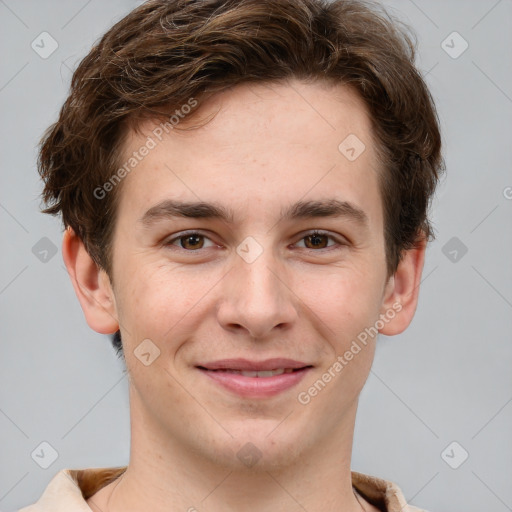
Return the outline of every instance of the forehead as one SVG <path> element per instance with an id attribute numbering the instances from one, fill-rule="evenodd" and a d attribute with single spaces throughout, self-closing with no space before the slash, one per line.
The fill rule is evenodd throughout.
<path id="1" fill-rule="evenodd" d="M 138 124 L 137 131 L 128 130 L 123 143 L 125 156 L 129 156 L 133 146 L 141 142 L 140 134 L 150 135 L 159 142 L 162 137 L 172 143 L 173 138 L 180 144 L 192 139 L 197 143 L 205 141 L 218 144 L 220 150 L 228 147 L 231 139 L 249 144 L 253 142 L 252 137 L 242 140 L 249 132 L 254 135 L 264 132 L 269 136 L 277 132 L 280 136 L 271 141 L 267 136 L 266 145 L 293 142 L 301 146 L 313 145 L 313 141 L 330 134 L 328 142 L 337 149 L 336 142 L 341 140 L 348 130 L 373 145 L 369 139 L 372 130 L 370 117 L 366 103 L 353 87 L 327 80 L 319 80 L 309 83 L 295 79 L 273 83 L 244 83 L 206 98 L 189 98 L 169 111 L 166 120 L 147 120 Z M 171 132 L 174 137 L 167 137 Z"/>
<path id="2" fill-rule="evenodd" d="M 319 197 L 349 196 L 353 202 L 379 201 L 374 195 L 378 168 L 371 128 L 371 121 L 364 103 L 355 90 L 346 86 L 324 82 L 306 83 L 295 80 L 279 84 L 242 84 L 199 103 L 190 115 L 175 116 L 173 121 L 182 131 L 167 127 L 160 121 L 146 121 L 139 126 L 138 133 L 131 130 L 125 140 L 123 155 L 124 162 L 151 140 L 151 148 L 124 180 L 120 206 L 123 215 L 138 212 L 169 197 L 217 202 L 223 198 L 235 211 L 246 212 L 258 203 L 292 203 L 301 197 L 311 199 L 315 194 Z M 187 129 L 199 125 L 206 119 L 212 119 L 199 128 Z"/>

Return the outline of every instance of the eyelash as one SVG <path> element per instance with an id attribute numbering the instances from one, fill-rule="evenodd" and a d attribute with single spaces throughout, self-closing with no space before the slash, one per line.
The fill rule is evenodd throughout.
<path id="1" fill-rule="evenodd" d="M 307 248 L 303 248 L 309 251 L 318 252 L 323 251 L 338 250 L 344 246 L 348 246 L 348 243 L 335 237 L 327 232 L 320 230 L 314 230 L 304 234 L 298 241 L 303 241 L 306 237 L 324 236 L 333 241 L 337 244 L 337 247 L 333 246 L 328 246 L 324 248 L 317 249 Z M 175 242 L 193 235 L 197 235 L 209 239 L 209 237 L 199 231 L 186 231 L 164 242 L 164 247 L 173 246 Z M 191 253 L 198 252 L 202 249 L 190 250 L 176 246 L 177 249 L 183 251 Z"/>

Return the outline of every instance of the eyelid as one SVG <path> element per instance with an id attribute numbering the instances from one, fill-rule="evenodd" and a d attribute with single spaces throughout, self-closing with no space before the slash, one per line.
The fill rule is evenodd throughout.
<path id="1" fill-rule="evenodd" d="M 201 236 L 215 244 L 207 234 L 201 230 L 195 229 L 186 230 L 175 234 L 170 238 L 165 238 L 161 245 L 168 246 L 174 246 L 174 242 L 191 235 L 197 235 Z M 188 252 L 199 252 L 201 249 L 194 250 L 196 251 L 184 249 L 180 247 L 176 246 L 177 249 L 182 250 Z"/>
<path id="2" fill-rule="evenodd" d="M 335 245 L 323 248 L 315 249 L 305 247 L 303 248 L 309 251 L 318 252 L 333 250 L 340 248 L 340 246 L 345 246 L 349 245 L 349 241 L 344 237 L 340 235 L 338 236 L 324 230 L 318 229 L 310 229 L 312 230 L 305 231 L 301 233 L 296 243 L 303 240 L 305 237 L 314 235 L 325 236 L 335 242 Z M 190 229 L 175 234 L 170 238 L 166 238 L 163 243 L 164 246 L 170 246 L 175 247 L 179 250 L 192 253 L 195 252 L 200 252 L 202 248 L 195 250 L 191 250 L 183 249 L 173 243 L 187 236 L 196 235 L 202 236 L 216 245 L 214 241 L 208 236 L 207 232 L 196 229 Z"/>
<path id="3" fill-rule="evenodd" d="M 324 248 L 316 249 L 304 248 L 307 250 L 316 252 L 332 250 L 339 248 L 341 246 L 345 246 L 349 245 L 349 241 L 344 237 L 340 235 L 336 235 L 331 233 L 331 232 L 320 229 L 313 229 L 304 232 L 300 234 L 298 241 L 302 241 L 305 237 L 314 235 L 325 236 L 335 242 L 337 246 L 329 246 Z"/>

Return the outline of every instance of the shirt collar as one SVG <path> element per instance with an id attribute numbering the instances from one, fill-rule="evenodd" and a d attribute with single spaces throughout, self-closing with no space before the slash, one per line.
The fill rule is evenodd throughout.
<path id="1" fill-rule="evenodd" d="M 21 512 L 92 512 L 85 501 L 92 496 L 99 490 L 120 476 L 126 471 L 127 466 L 104 468 L 61 469 L 52 479 L 36 504 L 19 510 Z M 394 483 L 374 476 L 352 471 L 352 484 L 354 489 L 368 501 L 385 512 L 428 512 L 421 509 L 408 505 L 399 487 Z"/>

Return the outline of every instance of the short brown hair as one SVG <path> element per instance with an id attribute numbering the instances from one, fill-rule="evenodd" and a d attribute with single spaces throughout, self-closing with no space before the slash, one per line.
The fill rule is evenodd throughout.
<path id="1" fill-rule="evenodd" d="M 328 80 L 354 87 L 367 106 L 382 167 L 379 178 L 384 208 L 386 261 L 389 276 L 394 273 L 404 251 L 414 247 L 420 238 L 433 239 L 433 230 L 428 218 L 428 208 L 438 180 L 444 168 L 438 117 L 432 97 L 415 64 L 416 40 L 410 29 L 377 5 L 354 0 L 149 0 L 134 10 L 112 27 L 81 62 L 73 75 L 70 93 L 61 110 L 58 121 L 48 128 L 42 139 L 38 162 L 39 173 L 46 184 L 42 195 L 47 207 L 43 213 L 62 214 L 64 226 L 71 226 L 83 242 L 93 260 L 112 278 L 112 237 L 120 186 L 100 200 L 93 191 L 117 172 L 123 139 L 128 128 L 136 129 L 144 118 L 163 118 L 192 98 L 199 99 L 242 83 L 275 82 L 296 78 L 307 81 Z"/>

